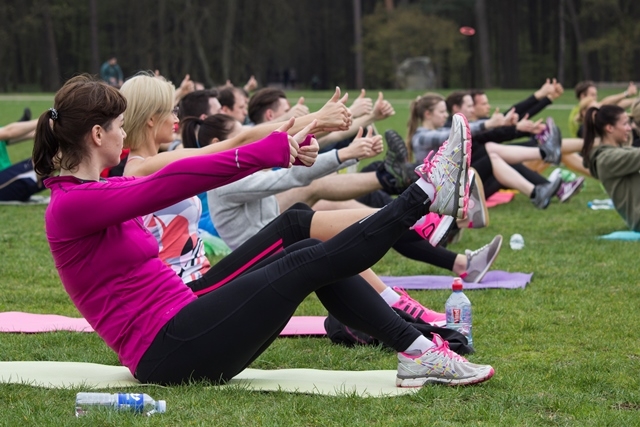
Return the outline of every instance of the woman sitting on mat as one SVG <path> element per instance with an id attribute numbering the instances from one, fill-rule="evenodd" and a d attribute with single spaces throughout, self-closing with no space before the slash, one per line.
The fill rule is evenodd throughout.
<path id="1" fill-rule="evenodd" d="M 488 380 L 494 373 L 492 366 L 472 364 L 449 350 L 445 342 L 430 341 L 397 315 L 357 273 L 373 265 L 384 255 L 398 236 L 429 211 L 458 216 L 466 214 L 470 140 L 452 140 L 416 170 L 422 177 L 385 208 L 350 227 L 325 243 L 307 239 L 267 259 L 259 268 L 199 298 L 158 257 L 158 245 L 139 218 L 214 187 L 231 182 L 267 167 L 289 167 L 296 162 L 299 148 L 311 125 L 294 137 L 278 131 L 255 143 L 213 154 L 183 158 L 146 177 L 123 177 L 100 179 L 100 171 L 118 163 L 124 140 L 123 117 L 127 101 L 117 90 L 83 75 L 70 79 L 55 95 L 54 107 L 39 117 L 33 153 L 35 171 L 46 177 L 59 165 L 61 174 L 44 182 L 53 195 L 45 215 L 47 238 L 62 282 L 75 306 L 136 377 L 142 383 L 177 384 L 194 379 L 226 382 L 252 363 L 279 334 L 302 301 L 312 292 L 342 323 L 372 335 L 398 351 L 397 386 L 420 386 L 426 383 L 470 384 Z"/>
<path id="2" fill-rule="evenodd" d="M 592 176 L 601 181 L 615 208 L 622 217 L 630 229 L 640 233 L 640 149 L 632 146 L 630 138 L 632 130 L 629 117 L 623 108 L 616 105 L 602 105 L 600 108 L 592 107 L 585 113 L 584 126 L 585 135 L 582 153 L 585 167 L 589 168 Z"/>

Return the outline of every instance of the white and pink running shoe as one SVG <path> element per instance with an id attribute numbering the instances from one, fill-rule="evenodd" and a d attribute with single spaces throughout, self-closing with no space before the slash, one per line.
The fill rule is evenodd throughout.
<path id="1" fill-rule="evenodd" d="M 423 164 L 415 169 L 416 173 L 427 183 L 433 186 L 435 195 L 431 203 L 430 211 L 444 215 L 448 215 L 460 219 L 464 219 L 467 213 L 469 201 L 469 178 L 468 171 L 471 159 L 471 132 L 466 118 L 462 114 L 456 113 L 452 119 L 452 126 L 449 139 L 443 143 L 437 152 L 432 151 L 426 157 Z"/>

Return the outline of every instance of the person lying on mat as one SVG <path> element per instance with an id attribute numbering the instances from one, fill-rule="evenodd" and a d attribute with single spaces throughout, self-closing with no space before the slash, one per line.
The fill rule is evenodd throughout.
<path id="1" fill-rule="evenodd" d="M 262 230 L 246 223 L 247 228 L 254 231 L 242 244 L 233 246 L 234 251 L 213 265 L 209 264 L 198 230 L 202 209 L 200 200 L 196 195 L 143 217 L 143 222 L 158 242 L 160 259 L 174 270 L 196 295 L 200 296 L 231 282 L 249 271 L 268 257 L 297 242 L 312 237 L 324 240 L 329 229 L 342 229 L 376 211 L 371 209 L 345 211 L 341 213 L 327 211 L 317 215 L 306 205 L 296 205 L 282 215 L 268 218 Z M 173 161 L 192 153 L 206 154 L 207 148 L 178 150 L 167 154 L 158 152 L 160 146 L 173 138 L 170 126 L 178 122 L 177 116 L 158 117 L 157 111 L 171 111 L 174 88 L 172 84 L 161 78 L 140 74 L 126 81 L 120 90 L 127 101 L 127 108 L 124 113 L 125 146 L 131 149 L 124 171 L 124 176 L 146 176 L 156 172 Z M 400 308 L 428 323 L 436 323 L 445 321 L 445 315 L 428 309 L 402 291 L 396 292 L 388 287 L 368 268 L 361 274 L 391 306 Z M 240 130 L 236 134 L 224 136 L 226 141 L 234 141 L 241 137 L 242 128 L 237 120 L 227 115 L 216 115 Z M 335 110 L 337 117 L 323 113 L 318 116 L 325 123 L 339 120 L 344 111 L 340 108 Z M 274 125 L 268 125 L 262 136 L 267 136 Z M 255 133 L 264 127 L 256 126 L 251 130 Z M 335 153 L 321 155 L 335 159 Z M 201 147 L 210 146 L 208 142 Z"/>
<path id="2" fill-rule="evenodd" d="M 585 137 L 582 154 L 585 167 L 588 167 L 595 178 L 601 181 L 615 208 L 632 231 L 640 232 L 640 148 L 631 146 L 631 126 L 629 117 L 623 108 L 616 105 L 603 105 L 599 107 L 592 107 L 587 110 L 584 120 Z"/>
<path id="3" fill-rule="evenodd" d="M 245 275 L 198 298 L 158 256 L 158 244 L 139 218 L 201 193 L 268 167 L 290 167 L 295 163 L 313 164 L 313 152 L 299 149 L 315 123 L 311 123 L 293 137 L 279 130 L 254 143 L 207 155 L 181 158 L 149 176 L 100 178 L 100 170 L 117 164 L 126 134 L 123 129 L 126 101 L 121 92 L 84 74 L 70 79 L 56 94 L 53 107 L 39 117 L 33 152 L 34 168 L 41 176 L 48 176 L 59 165 L 61 175 L 44 180 L 52 195 L 45 216 L 47 238 L 61 281 L 79 311 L 137 379 L 144 383 L 178 384 L 201 379 L 224 384 L 252 363 L 275 339 L 304 299 L 313 292 L 333 315 L 347 325 L 374 336 L 398 352 L 397 386 L 416 387 L 432 382 L 460 385 L 479 383 L 494 376 L 492 366 L 473 364 L 450 350 L 444 340 L 431 341 L 397 315 L 358 274 L 381 259 L 399 235 L 430 211 L 463 217 L 468 207 L 468 167 L 471 143 L 464 138 L 453 138 L 415 170 L 421 177 L 389 205 L 325 242 L 306 239 L 271 257 Z M 156 119 L 171 117 L 171 110 L 159 111 Z M 464 121 L 454 120 L 455 129 L 465 125 Z M 467 134 L 459 128 L 456 135 Z"/>
<path id="4" fill-rule="evenodd" d="M 31 196 L 45 189 L 41 180 L 36 177 L 31 159 L 26 159 L 13 164 L 11 162 L 6 147 L 12 144 L 32 139 L 37 122 L 37 120 L 30 120 L 31 114 L 31 109 L 25 109 L 23 116 L 19 121 L 8 124 L 0 128 L 0 201 L 16 201 L 25 202 L 29 200 Z"/>

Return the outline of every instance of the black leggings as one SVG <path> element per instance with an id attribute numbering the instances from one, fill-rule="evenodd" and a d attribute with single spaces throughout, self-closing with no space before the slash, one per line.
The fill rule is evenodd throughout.
<path id="1" fill-rule="evenodd" d="M 276 339 L 299 305 L 310 293 L 315 292 L 322 304 L 342 323 L 371 335 L 398 351 L 403 351 L 422 334 L 400 318 L 358 273 L 370 267 L 380 260 L 402 233 L 428 212 L 429 200 L 415 183 L 409 189 L 380 211 L 354 224 L 328 241 L 304 240 L 258 263 L 252 271 L 202 296 L 179 311 L 160 331 L 139 362 L 135 376 L 143 383 L 175 384 L 191 380 L 206 379 L 216 382 L 226 382 L 244 369 Z"/>
<path id="2" fill-rule="evenodd" d="M 430 264 L 447 270 L 452 271 L 458 254 L 440 246 L 434 247 L 428 241 L 421 237 L 415 232 L 407 229 L 393 245 L 392 248 L 405 257 L 414 260 Z M 368 206 L 376 208 L 380 208 L 391 202 L 393 198 L 383 191 L 379 190 L 361 197 L 356 200 Z"/>

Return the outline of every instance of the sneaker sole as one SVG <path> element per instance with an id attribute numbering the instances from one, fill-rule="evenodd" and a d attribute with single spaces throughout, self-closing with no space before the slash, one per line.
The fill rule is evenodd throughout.
<path id="1" fill-rule="evenodd" d="M 427 384 L 443 384 L 451 386 L 460 386 L 477 384 L 489 380 L 495 373 L 494 369 L 490 367 L 489 371 L 481 375 L 462 379 L 432 377 L 404 378 L 396 377 L 396 386 L 404 388 L 420 388 Z"/>
<path id="2" fill-rule="evenodd" d="M 460 165 L 460 169 L 458 177 L 458 185 L 456 189 L 458 198 L 454 206 L 455 216 L 459 219 L 463 219 L 466 217 L 468 208 L 469 182 L 468 171 L 470 167 L 471 157 L 471 132 L 466 117 L 461 114 L 457 114 L 453 117 L 459 117 L 462 121 L 459 125 L 463 127 L 462 135 L 464 135 L 461 145 L 462 153 L 462 160 Z"/>
<path id="3" fill-rule="evenodd" d="M 433 247 L 437 246 L 447 233 L 449 230 L 454 220 L 454 218 L 450 216 L 444 216 L 429 238 L 429 242 Z"/>
<path id="4" fill-rule="evenodd" d="M 472 221 L 469 228 L 481 228 L 489 226 L 490 221 L 489 217 L 489 213 L 486 201 L 483 183 L 474 168 L 470 168 L 474 174 L 474 183 L 479 194 L 482 205 L 482 212 L 484 220 L 482 225 L 476 226 L 475 227 Z"/>

